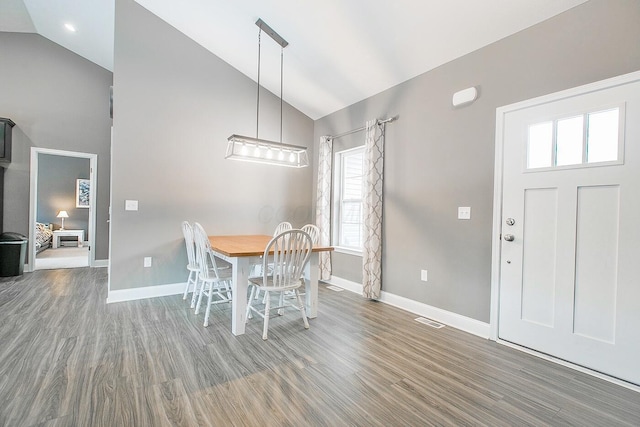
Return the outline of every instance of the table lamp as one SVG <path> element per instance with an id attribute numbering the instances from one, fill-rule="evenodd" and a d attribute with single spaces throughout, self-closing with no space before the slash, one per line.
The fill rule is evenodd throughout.
<path id="1" fill-rule="evenodd" d="M 67 212 L 68 211 L 62 210 L 58 212 L 57 217 L 62 219 L 62 224 L 60 230 L 64 230 L 64 219 L 69 217 L 69 216 Z"/>

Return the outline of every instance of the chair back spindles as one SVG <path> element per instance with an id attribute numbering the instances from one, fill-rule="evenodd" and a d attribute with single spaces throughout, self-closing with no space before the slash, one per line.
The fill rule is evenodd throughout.
<path id="1" fill-rule="evenodd" d="M 277 236 L 285 231 L 291 230 L 292 229 L 292 225 L 288 222 L 280 222 L 282 223 L 278 224 L 275 230 L 273 235 L 274 237 Z"/>
<path id="2" fill-rule="evenodd" d="M 307 224 L 301 228 L 301 230 L 306 232 L 311 238 L 313 244 L 316 245 L 318 244 L 320 232 L 319 228 L 316 225 L 312 224 Z"/>
<path id="3" fill-rule="evenodd" d="M 194 239 L 193 229 L 191 225 L 190 225 L 188 221 L 182 221 L 182 228 L 183 234 L 185 241 L 187 254 L 188 264 L 191 265 L 195 265 L 196 263 Z"/>
<path id="4" fill-rule="evenodd" d="M 193 228 L 188 221 L 183 221 L 181 226 L 185 242 L 188 262 L 187 269 L 189 272 L 188 279 L 183 294 L 183 299 L 186 300 L 189 290 L 193 288 L 193 294 L 191 304 L 193 308 L 195 302 L 195 298 L 199 281 L 199 268 L 197 260 L 194 235 Z"/>
<path id="5" fill-rule="evenodd" d="M 200 276 L 203 280 L 210 279 L 218 279 L 219 277 L 218 269 L 216 261 L 211 249 L 211 245 L 207 234 L 203 227 L 198 223 L 194 223 L 193 227 L 198 254 L 197 258 L 200 266 Z"/>

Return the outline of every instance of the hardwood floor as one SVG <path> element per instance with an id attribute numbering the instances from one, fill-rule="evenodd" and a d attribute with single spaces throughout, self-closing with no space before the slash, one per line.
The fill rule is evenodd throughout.
<path id="1" fill-rule="evenodd" d="M 436 330 L 413 320 L 416 316 L 384 304 L 368 301 L 350 292 L 334 292 L 321 285 L 319 315 L 306 331 L 295 311 L 271 320 L 268 342 L 261 339 L 261 322 L 256 318 L 249 323 L 246 336 L 234 337 L 230 332 L 230 306 L 212 306 L 211 325 L 207 328 L 179 296 L 106 305 L 106 269 L 83 268 L 71 270 L 42 270 L 15 278 L 0 278 L 0 426 L 140 426 L 313 425 L 330 426 L 515 425 L 640 426 L 640 394 L 448 327 Z"/>

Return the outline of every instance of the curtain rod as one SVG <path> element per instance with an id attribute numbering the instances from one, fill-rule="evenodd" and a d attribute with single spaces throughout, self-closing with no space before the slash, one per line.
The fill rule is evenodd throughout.
<path id="1" fill-rule="evenodd" d="M 364 126 L 359 128 L 348 131 L 334 136 L 330 135 L 326 135 L 327 138 L 331 139 L 335 139 L 352 134 L 358 132 L 362 131 L 366 129 L 366 126 Z M 398 119 L 399 117 L 397 114 L 396 116 L 385 119 L 380 119 L 376 122 L 378 125 L 383 124 L 390 123 Z"/>

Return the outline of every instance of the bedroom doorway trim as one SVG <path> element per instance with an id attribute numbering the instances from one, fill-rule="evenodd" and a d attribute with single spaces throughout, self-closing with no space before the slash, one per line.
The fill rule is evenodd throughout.
<path id="1" fill-rule="evenodd" d="M 25 266 L 25 270 L 31 272 L 35 270 L 35 259 L 36 255 L 35 240 L 35 229 L 37 206 L 38 159 L 40 154 L 44 154 L 67 157 L 84 158 L 90 160 L 90 188 L 95 191 L 90 191 L 89 221 L 88 226 L 89 258 L 89 267 L 95 267 L 95 249 L 96 209 L 96 200 L 97 188 L 96 184 L 97 168 L 97 154 L 68 151 L 36 147 L 32 147 L 30 159 L 30 186 L 29 209 L 29 227 L 28 266 Z"/>

